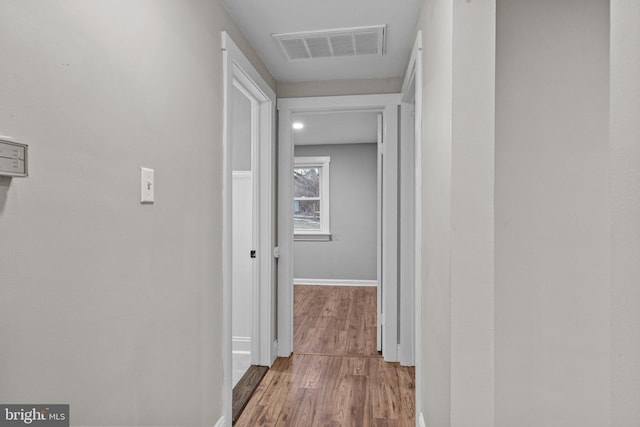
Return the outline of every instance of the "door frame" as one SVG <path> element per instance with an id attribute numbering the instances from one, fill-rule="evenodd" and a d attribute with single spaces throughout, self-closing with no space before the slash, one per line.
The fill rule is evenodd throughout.
<path id="1" fill-rule="evenodd" d="M 423 368 L 422 361 L 422 113 L 422 92 L 423 88 L 422 75 L 422 57 L 423 53 L 422 38 L 422 31 L 418 31 L 416 36 L 411 55 L 403 81 L 402 90 L 402 99 L 404 103 L 414 101 L 414 115 L 413 154 L 415 160 L 414 167 L 414 195 L 413 234 L 416 238 L 414 242 L 413 273 L 414 278 L 413 297 L 414 301 L 413 320 L 415 376 L 415 419 L 417 425 L 425 426 L 421 405 L 423 392 L 422 383 Z"/>
<path id="2" fill-rule="evenodd" d="M 376 315 L 378 320 L 376 330 L 376 351 L 382 352 L 382 322 L 379 321 L 382 319 L 382 295 L 380 283 L 381 283 L 383 270 L 382 265 L 383 261 L 382 244 L 382 204 L 383 188 L 382 171 L 384 171 L 383 164 L 382 148 L 384 127 L 384 119 L 382 113 L 377 113 L 377 137 L 376 141 L 377 147 L 376 157 L 377 163 L 377 177 L 376 190 L 377 194 L 376 205 L 376 243 L 377 247 L 376 254 L 376 276 L 377 282 L 376 291 Z"/>
<path id="3" fill-rule="evenodd" d="M 380 112 L 384 115 L 383 143 L 379 145 L 389 165 L 382 176 L 383 188 L 390 200 L 397 200 L 397 187 L 398 111 L 401 100 L 401 94 L 375 94 L 370 95 L 335 96 L 294 98 L 281 98 L 277 101 L 279 133 L 278 138 L 278 240 L 279 250 L 278 273 L 278 356 L 287 357 L 293 352 L 293 251 L 294 243 L 293 220 L 293 178 L 294 154 L 293 131 L 292 127 L 293 117 L 296 113 L 329 112 L 343 111 L 347 112 L 360 111 Z M 382 300 L 384 309 L 382 319 L 378 319 L 384 330 L 382 346 L 384 360 L 397 362 L 398 324 L 397 243 L 398 231 L 397 204 L 386 203 L 383 208 L 383 242 L 389 242 L 381 247 L 383 264 L 382 278 L 378 280 L 378 287 L 382 284 Z"/>
<path id="4" fill-rule="evenodd" d="M 224 94 L 223 117 L 223 211 L 223 318 L 224 418 L 230 421 L 232 417 L 232 275 L 233 268 L 232 253 L 233 242 L 232 235 L 232 132 L 233 126 L 232 89 L 239 86 L 250 95 L 252 102 L 252 164 L 256 209 L 259 214 L 254 220 L 256 238 L 258 243 L 254 269 L 256 273 L 256 286 L 254 290 L 254 306 L 253 333 L 252 340 L 258 341 L 251 347 L 258 350 L 258 354 L 251 357 L 261 365 L 270 366 L 275 359 L 273 318 L 274 294 L 273 271 L 274 267 L 273 248 L 273 204 L 274 194 L 273 163 L 273 151 L 275 136 L 275 112 L 276 98 L 275 93 L 226 32 L 221 31 L 221 44 L 223 56 L 223 90 Z"/>

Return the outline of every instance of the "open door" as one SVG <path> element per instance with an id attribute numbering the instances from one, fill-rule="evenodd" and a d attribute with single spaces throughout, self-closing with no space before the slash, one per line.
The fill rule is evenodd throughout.
<path id="1" fill-rule="evenodd" d="M 378 116 L 378 256 L 378 350 L 382 352 L 385 361 L 393 362 L 398 361 L 398 339 L 399 319 L 398 314 L 399 284 L 399 200 L 398 175 L 399 171 L 398 128 L 398 105 L 386 107 Z"/>
<path id="2" fill-rule="evenodd" d="M 255 177 L 258 171 L 254 156 L 257 132 L 253 129 L 256 100 L 246 92 L 235 79 L 232 94 L 231 136 L 232 172 L 232 257 L 233 261 L 232 280 L 232 386 L 236 385 L 238 381 L 251 366 L 259 363 L 259 328 L 255 328 L 259 321 L 259 279 L 255 265 L 255 259 L 250 256 L 259 244 L 256 234 L 259 214 L 257 201 L 258 193 Z"/>
<path id="3" fill-rule="evenodd" d="M 382 274 L 383 270 L 382 257 L 382 217 L 383 195 L 382 179 L 384 163 L 382 144 L 383 140 L 382 134 L 383 130 L 383 115 L 378 112 L 377 129 L 378 163 L 377 186 L 378 191 L 377 204 L 377 270 L 377 345 L 377 351 L 382 352 L 383 317 L 382 314 L 382 294 L 383 278 Z"/>
<path id="4" fill-rule="evenodd" d="M 389 106 L 379 115 L 378 122 L 379 172 L 379 249 L 380 253 L 379 266 L 379 296 L 378 300 L 379 308 L 379 332 L 378 337 L 381 351 L 385 361 L 394 362 L 398 361 L 398 337 L 399 321 L 398 312 L 399 290 L 399 270 L 398 266 L 399 242 L 399 200 L 398 175 L 399 171 L 398 128 L 398 105 Z"/>

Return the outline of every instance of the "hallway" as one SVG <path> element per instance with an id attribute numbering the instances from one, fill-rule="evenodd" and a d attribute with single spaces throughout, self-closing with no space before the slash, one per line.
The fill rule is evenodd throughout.
<path id="1" fill-rule="evenodd" d="M 385 362 L 376 350 L 375 320 L 376 304 L 376 287 L 317 286 L 299 285 L 295 287 L 295 352 L 288 358 L 278 358 L 263 380 L 235 426 L 314 426 L 318 425 L 345 426 L 415 426 L 415 368 Z"/>
<path id="2" fill-rule="evenodd" d="M 68 426 L 160 426 L 231 427 L 233 416 L 233 224 L 240 222 L 233 214 L 233 89 L 248 89 L 253 79 L 266 101 L 250 105 L 261 165 L 256 204 L 265 214 L 254 217 L 265 238 L 239 255 L 255 265 L 260 285 L 239 315 L 258 314 L 250 335 L 236 334 L 271 371 L 238 425 L 414 425 L 418 427 L 639 427 L 640 423 L 640 63 L 640 0 L 406 0 L 328 0 L 320 2 L 241 0 L 49 0 L 0 0 L 0 49 L 5 58 L 0 73 L 0 261 L 1 280 L 0 325 L 0 419 L 7 405 L 69 405 Z M 401 349 L 385 358 L 415 364 L 415 371 L 384 362 L 372 348 L 371 318 L 348 326 L 340 316 L 356 310 L 357 294 L 325 304 L 312 289 L 305 331 L 294 331 L 294 282 L 322 277 L 296 269 L 294 246 L 314 247 L 307 264 L 313 267 L 338 259 L 353 268 L 374 242 L 348 244 L 344 233 L 362 230 L 364 213 L 392 210 L 400 189 L 400 214 L 377 222 L 376 259 L 386 254 L 401 270 L 379 263 L 375 274 L 324 274 L 332 280 L 382 282 L 385 296 L 383 350 Z M 313 123 L 294 130 L 294 119 L 343 104 L 331 113 L 351 112 L 362 96 L 387 119 L 368 142 L 309 140 L 300 157 L 330 157 L 328 230 L 299 241 L 295 236 L 293 179 L 298 135 L 312 133 Z M 311 152 L 313 146 L 347 147 L 356 158 L 355 144 L 377 144 L 376 171 L 414 167 L 415 191 L 406 191 L 402 173 L 399 184 L 364 176 L 341 180 L 338 155 Z M 364 193 L 347 185 L 351 182 L 383 187 L 375 205 L 359 203 Z M 414 317 L 396 303 L 395 282 L 413 310 Z M 414 153 L 403 157 L 403 136 L 413 138 Z M 345 255 L 330 259 L 328 247 L 343 245 Z M 343 230 L 338 211 L 352 201 Z M 407 193 L 414 194 L 414 209 L 401 209 Z M 298 196 L 311 207 L 323 196 Z M 416 236 L 414 248 L 403 247 L 407 235 Z"/>

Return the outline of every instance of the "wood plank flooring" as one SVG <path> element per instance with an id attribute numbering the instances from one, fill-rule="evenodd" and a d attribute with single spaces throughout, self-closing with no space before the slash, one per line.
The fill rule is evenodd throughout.
<path id="1" fill-rule="evenodd" d="M 270 426 L 310 427 L 317 426 L 399 426 L 414 426 L 415 372 L 413 367 L 402 367 L 397 363 L 385 362 L 376 350 L 376 289 L 363 287 L 305 286 L 295 286 L 294 333 L 294 354 L 287 358 L 278 358 L 263 379 L 235 425 L 239 427 Z"/>
<path id="2" fill-rule="evenodd" d="M 246 406 L 251 397 L 254 393 L 263 378 L 269 369 L 268 367 L 264 366 L 251 365 L 245 374 L 241 378 L 233 389 L 232 398 L 232 424 L 236 423 L 242 411 Z"/>
<path id="3" fill-rule="evenodd" d="M 385 362 L 379 357 L 330 356 L 294 354 L 288 358 L 278 358 L 262 381 L 237 422 L 235 427 L 272 426 L 293 426 L 298 427 L 329 426 L 414 426 L 415 377 L 414 368 L 402 367 L 398 364 Z"/>
<path id="4" fill-rule="evenodd" d="M 376 326 L 377 322 L 376 287 L 328 286 L 296 285 L 294 289 L 294 353 L 307 354 L 377 356 L 376 341 Z"/>

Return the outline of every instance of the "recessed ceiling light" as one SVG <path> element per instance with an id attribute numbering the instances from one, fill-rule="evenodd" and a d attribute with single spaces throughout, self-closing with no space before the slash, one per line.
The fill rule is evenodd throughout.
<path id="1" fill-rule="evenodd" d="M 294 130 L 300 130 L 304 128 L 304 124 L 300 122 L 294 122 L 292 126 Z"/>

